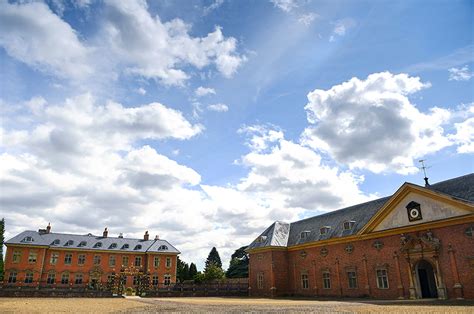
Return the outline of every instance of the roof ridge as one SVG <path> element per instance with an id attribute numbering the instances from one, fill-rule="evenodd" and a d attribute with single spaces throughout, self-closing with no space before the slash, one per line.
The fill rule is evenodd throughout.
<path id="1" fill-rule="evenodd" d="M 430 186 L 432 187 L 433 186 L 455 180 L 458 180 L 465 177 L 472 176 L 474 175 L 474 173 L 471 173 L 467 174 L 453 178 L 437 182 L 429 185 Z"/>

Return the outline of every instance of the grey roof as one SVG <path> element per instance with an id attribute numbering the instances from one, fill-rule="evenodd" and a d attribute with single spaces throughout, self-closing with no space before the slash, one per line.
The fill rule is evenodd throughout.
<path id="1" fill-rule="evenodd" d="M 113 237 L 103 237 L 90 234 L 86 235 L 55 233 L 42 233 L 35 231 L 24 231 L 6 242 L 5 245 L 14 244 L 23 244 L 43 246 L 47 246 L 51 248 L 75 248 L 83 250 L 102 250 L 122 252 L 139 252 L 176 253 L 181 253 L 166 240 L 148 240 Z M 30 236 L 33 241 L 29 242 L 25 241 Z M 100 247 L 97 243 L 101 243 Z"/>
<path id="2" fill-rule="evenodd" d="M 290 224 L 281 222 L 277 222 L 273 224 L 268 228 L 255 240 L 250 244 L 247 250 L 261 247 L 276 246 L 291 246 L 309 242 L 347 236 L 355 234 L 365 226 L 368 222 L 384 205 L 392 196 L 388 196 L 368 202 L 352 206 L 309 218 L 294 222 Z M 474 203 L 474 174 L 467 175 L 444 181 L 428 186 L 427 188 L 453 197 L 461 200 Z M 354 224 L 350 230 L 343 230 L 343 222 L 352 220 Z M 277 225 L 286 227 L 279 229 L 277 239 L 284 239 L 284 241 L 277 241 L 273 242 L 275 230 Z M 320 229 L 326 226 L 330 227 L 325 235 L 320 235 Z M 262 236 L 267 237 L 265 241 L 260 241 Z M 303 239 L 301 233 L 305 233 Z M 279 242 L 281 245 L 274 245 Z M 287 230 L 287 234 L 283 233 Z"/>
<path id="3" fill-rule="evenodd" d="M 276 221 L 269 227 L 253 242 L 245 250 L 261 247 L 265 247 L 269 246 L 276 247 L 286 247 L 288 243 L 288 239 L 290 224 L 282 222 Z"/>

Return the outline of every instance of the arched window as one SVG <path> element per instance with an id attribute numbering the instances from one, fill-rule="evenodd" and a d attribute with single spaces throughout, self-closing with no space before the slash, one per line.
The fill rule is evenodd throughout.
<path id="1" fill-rule="evenodd" d="M 120 248 L 123 249 L 128 249 L 129 248 L 129 244 L 122 244 L 124 245 Z"/>
<path id="2" fill-rule="evenodd" d="M 83 247 L 87 245 L 87 242 L 85 241 L 81 241 L 78 246 L 79 247 Z"/>
<path id="3" fill-rule="evenodd" d="M 69 240 L 63 245 L 66 246 L 71 246 L 75 243 L 74 242 L 73 240 Z"/>
<path id="4" fill-rule="evenodd" d="M 109 249 L 113 249 L 117 248 L 117 243 L 112 243 L 109 247 Z"/>
<path id="5" fill-rule="evenodd" d="M 55 246 L 60 244 L 60 240 L 59 239 L 55 239 L 51 244 L 51 245 Z"/>
<path id="6" fill-rule="evenodd" d="M 166 245 L 162 245 L 157 249 L 161 251 L 162 250 L 168 250 L 168 247 Z"/>
<path id="7" fill-rule="evenodd" d="M 135 246 L 134 250 L 138 250 L 142 249 L 142 245 L 139 244 Z"/>
<path id="8" fill-rule="evenodd" d="M 23 242 L 34 242 L 34 241 L 33 237 L 29 236 L 28 236 L 24 238 L 20 241 Z"/>
<path id="9" fill-rule="evenodd" d="M 97 242 L 96 244 L 95 242 L 94 248 L 98 248 L 102 247 L 102 242 Z"/>

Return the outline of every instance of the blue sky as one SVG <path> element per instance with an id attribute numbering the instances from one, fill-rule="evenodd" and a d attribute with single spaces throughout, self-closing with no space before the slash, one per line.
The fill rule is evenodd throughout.
<path id="1" fill-rule="evenodd" d="M 423 184 L 418 161 L 425 158 L 431 183 L 473 172 L 474 143 L 473 66 L 474 57 L 473 6 L 471 1 L 322 1 L 311 0 L 235 1 L 53 1 L 0 2 L 1 111 L 2 115 L 0 148 L 2 183 L 0 214 L 7 219 L 7 237 L 26 229 L 36 229 L 50 222 L 56 232 L 100 233 L 106 225 L 112 234 L 139 236 L 147 230 L 169 240 L 183 252 L 183 258 L 201 265 L 212 245 L 217 247 L 225 261 L 236 248 L 248 243 L 274 220 L 291 221 L 393 193 L 404 181 Z"/>

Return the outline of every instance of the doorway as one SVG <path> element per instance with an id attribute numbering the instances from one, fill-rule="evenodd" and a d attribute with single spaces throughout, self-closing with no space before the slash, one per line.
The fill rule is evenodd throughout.
<path id="1" fill-rule="evenodd" d="M 421 260 L 417 265 L 417 271 L 421 296 L 423 298 L 438 298 L 435 276 L 432 265 L 425 260 Z"/>

